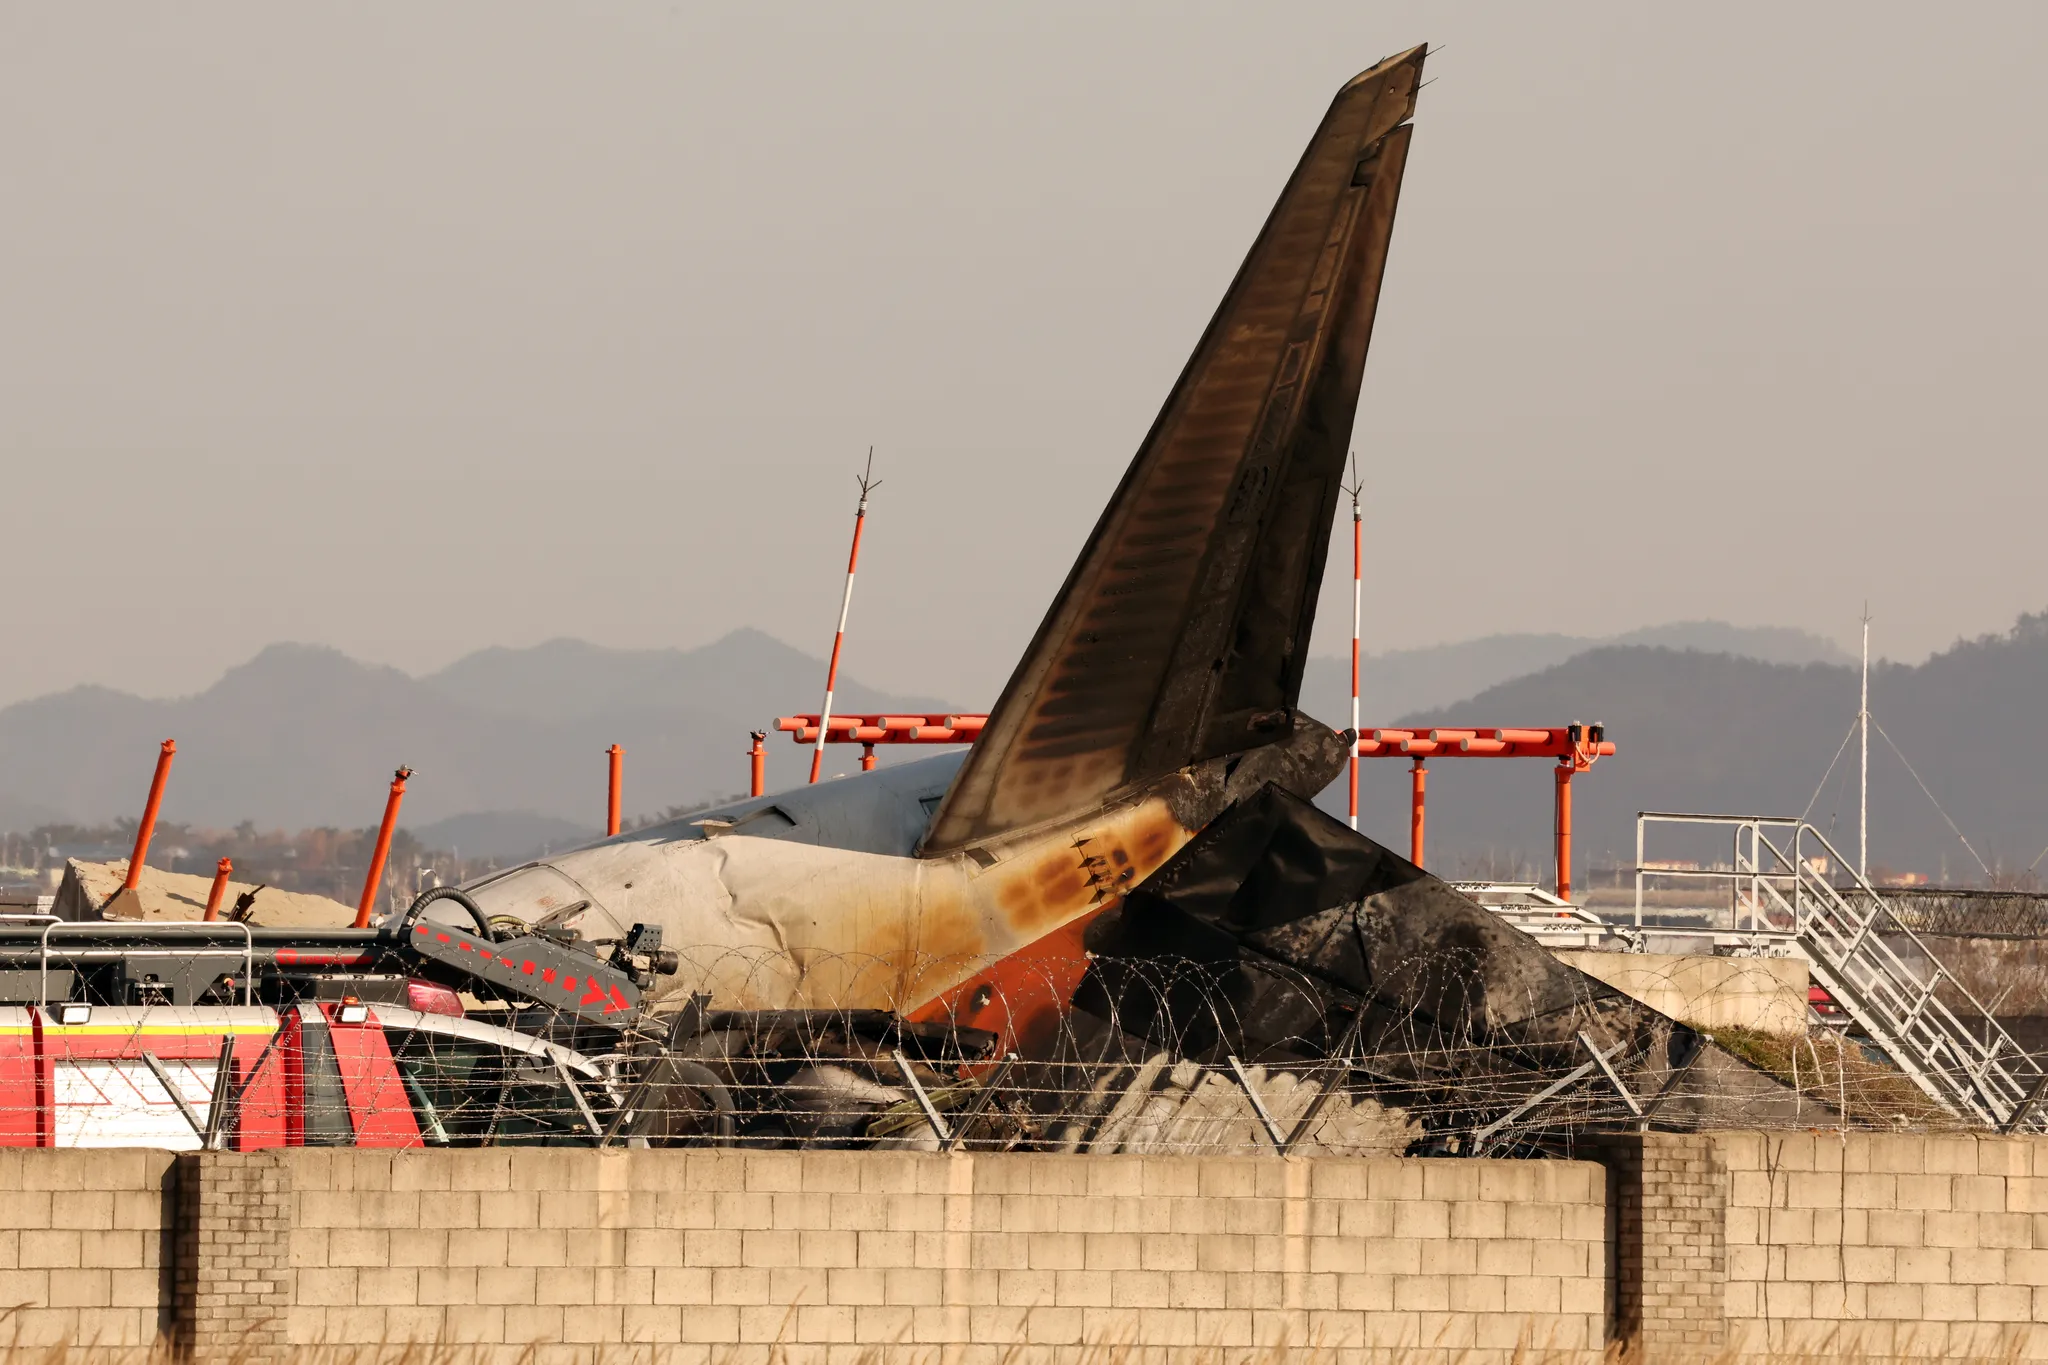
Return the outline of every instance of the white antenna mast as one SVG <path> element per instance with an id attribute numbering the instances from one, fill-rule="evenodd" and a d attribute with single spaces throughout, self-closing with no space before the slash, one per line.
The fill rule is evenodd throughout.
<path id="1" fill-rule="evenodd" d="M 1870 720 L 1868 691 L 1870 618 L 1867 601 L 1862 623 L 1861 676 L 1861 694 L 1859 714 L 1860 748 L 1859 854 L 1858 875 L 1867 882 L 1869 870 L 1868 859 L 1868 743 Z"/>

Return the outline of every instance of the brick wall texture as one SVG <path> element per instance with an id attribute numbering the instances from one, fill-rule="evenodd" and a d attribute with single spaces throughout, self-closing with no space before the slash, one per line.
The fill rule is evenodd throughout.
<path id="1" fill-rule="evenodd" d="M 1714 1139 L 1699 1135 L 1645 1134 L 1604 1139 L 1596 1148 L 1609 1170 L 1614 1295 L 1610 1333 L 1616 1340 L 1628 1342 L 1647 1358 L 1710 1356 L 1725 1344 L 1727 1335 L 1725 1218 L 1728 1178 Z"/>
<path id="2" fill-rule="evenodd" d="M 1633 1340 L 1645 1361 L 1794 1352 L 2048 1360 L 2048 1139 L 1720 1133 L 1611 1138 L 1583 1162 L 1104 1157 L 545 1149 L 451 1152 L 298 1151 L 262 1155 L 0 1150 L 0 1306 L 11 1307 L 4 1335 L 23 1344 L 148 1345 L 171 1334 L 196 1357 L 231 1355 L 258 1365 L 314 1343 L 436 1341 L 477 1345 L 486 1360 L 589 1361 L 601 1343 L 640 1343 L 674 1362 L 780 1359 L 1081 1360 L 1103 1343 L 1139 1348 L 1125 1359 L 1248 1358 L 1270 1343 L 1320 1344 L 1332 1365 L 1398 1346 L 1482 1365 L 1529 1346 L 1595 1358 L 1609 1337 Z"/>
<path id="3" fill-rule="evenodd" d="M 238 1365 L 268 1365 L 290 1359 L 287 1325 L 291 1313 L 292 1161 L 286 1153 L 268 1152 L 250 1155 L 188 1154 L 178 1157 L 176 1169 L 173 1293 L 173 1336 L 181 1352 L 197 1362 L 232 1359 Z"/>

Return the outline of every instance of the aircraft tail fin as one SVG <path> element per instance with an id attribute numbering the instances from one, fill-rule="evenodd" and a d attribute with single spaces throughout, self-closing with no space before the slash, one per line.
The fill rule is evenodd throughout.
<path id="1" fill-rule="evenodd" d="M 1084 811 L 1128 788 L 1201 760 L 1270 744 L 1290 734 L 1403 172 L 1425 51 L 1420 46 L 1379 63 L 1341 88 L 989 719 L 927 834 L 923 852 L 937 854 Z"/>

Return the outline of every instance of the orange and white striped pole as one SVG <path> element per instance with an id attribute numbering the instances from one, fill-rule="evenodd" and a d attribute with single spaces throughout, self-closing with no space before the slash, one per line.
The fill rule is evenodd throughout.
<path id="1" fill-rule="evenodd" d="M 820 778 L 824 748 L 830 730 L 831 714 L 837 674 L 849 612 L 869 495 L 879 483 L 871 480 L 873 449 L 872 445 L 868 454 L 867 470 L 859 479 L 861 494 L 858 505 L 843 600 L 830 658 L 817 740 L 808 780 L 815 784 Z"/>
<path id="2" fill-rule="evenodd" d="M 1359 826 L 1359 793 L 1360 663 L 1362 608 L 1362 525 L 1360 505 L 1361 484 L 1357 477 L 1355 452 L 1353 452 L 1353 483 L 1349 490 L 1353 513 L 1354 573 L 1353 634 L 1351 650 L 1351 728 L 1353 736 L 1349 762 L 1349 794 L 1348 811 L 1350 828 L 1355 832 Z"/>

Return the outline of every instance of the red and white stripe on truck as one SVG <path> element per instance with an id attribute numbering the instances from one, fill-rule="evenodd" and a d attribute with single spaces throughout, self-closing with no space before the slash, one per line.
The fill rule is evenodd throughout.
<path id="1" fill-rule="evenodd" d="M 92 1007 L 83 1022 L 65 1024 L 59 1006 L 0 1007 L 0 1146 L 198 1148 L 202 1141 L 186 1111 L 209 1123 L 224 1039 L 233 1038 L 231 1092 L 235 1099 L 224 1142 L 232 1150 L 311 1145 L 410 1147 L 450 1140 L 423 1087 L 406 1085 L 391 1038 L 484 1045 L 510 1057 L 527 1056 L 545 1066 L 562 1065 L 596 1083 L 599 1075 L 587 1059 L 539 1040 L 478 1021 L 387 1006 L 369 1006 L 360 1022 L 343 1022 L 336 1002 L 316 1002 L 280 1007 Z M 181 1108 L 143 1054 L 153 1057 L 186 1103 Z"/>

